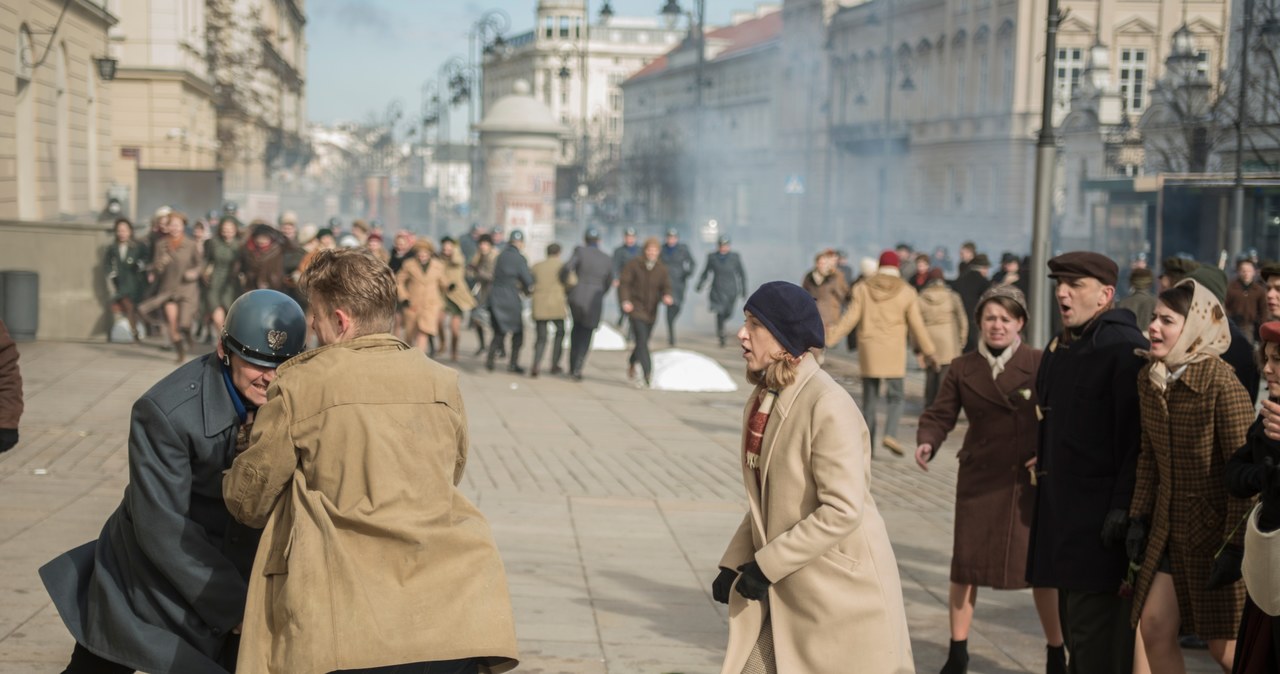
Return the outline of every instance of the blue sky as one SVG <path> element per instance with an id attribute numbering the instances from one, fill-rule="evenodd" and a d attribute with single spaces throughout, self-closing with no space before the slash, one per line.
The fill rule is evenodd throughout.
<path id="1" fill-rule="evenodd" d="M 307 91 L 308 117 L 315 122 L 362 121 L 373 115 L 380 117 L 390 102 L 399 98 L 407 114 L 419 110 L 421 83 L 435 76 L 440 64 L 454 55 L 466 57 L 469 29 L 480 16 L 492 9 L 501 9 L 511 18 L 512 32 L 522 32 L 533 28 L 537 0 L 311 0 L 305 4 L 309 14 L 306 29 L 309 49 Z M 733 10 L 752 9 L 756 0 L 708 0 L 708 24 L 726 24 Z M 615 13 L 621 16 L 657 16 L 664 0 L 612 0 Z M 601 0 L 589 0 L 594 23 Z M 692 6 L 692 0 L 680 0 L 687 12 Z"/>

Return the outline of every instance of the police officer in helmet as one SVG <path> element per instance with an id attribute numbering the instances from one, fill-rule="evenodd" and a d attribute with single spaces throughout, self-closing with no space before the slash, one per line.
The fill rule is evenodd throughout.
<path id="1" fill-rule="evenodd" d="M 183 364 L 134 403 L 128 443 L 129 479 L 121 505 L 108 519 L 98 539 L 71 550 L 43 566 L 39 572 L 55 606 L 77 642 L 65 673 L 146 671 L 156 674 L 222 674 L 234 670 L 238 645 L 237 629 L 243 618 L 249 576 L 260 533 L 234 522 L 222 498 L 223 473 L 246 446 L 256 410 L 264 403 L 277 366 L 305 349 L 306 321 L 303 310 L 288 296 L 273 290 L 253 290 L 231 304 L 216 352 Z"/>

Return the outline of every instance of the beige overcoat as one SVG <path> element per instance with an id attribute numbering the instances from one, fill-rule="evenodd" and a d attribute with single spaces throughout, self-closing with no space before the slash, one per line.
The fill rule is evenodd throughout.
<path id="1" fill-rule="evenodd" d="M 445 262 L 437 258 L 432 258 L 425 270 L 415 257 L 405 260 L 397 275 L 398 294 L 401 301 L 407 301 L 408 305 L 404 310 L 404 321 L 410 340 L 419 333 L 435 336 L 438 332 L 449 282 L 444 271 Z"/>
<path id="2" fill-rule="evenodd" d="M 864 419 L 850 396 L 809 356 L 801 359 L 795 383 L 781 391 L 764 433 L 761 454 L 763 489 L 758 486 L 753 471 L 740 458 L 750 508 L 729 544 L 719 566 L 733 569 L 754 559 L 771 582 L 767 603 L 746 600 L 735 589 L 729 593 L 730 636 L 721 674 L 740 674 L 769 611 L 778 672 L 813 674 L 897 674 L 914 672 L 900 580 L 885 524 L 879 514 L 870 490 L 870 438 Z M 749 400 L 744 415 L 744 430 L 752 407 Z"/>
<path id="3" fill-rule="evenodd" d="M 241 674 L 315 674 L 425 661 L 482 658 L 498 673 L 516 666 L 516 638 L 504 568 L 485 518 L 456 487 L 464 471 L 469 443 L 467 422 L 456 373 L 388 334 L 377 334 L 308 351 L 280 366 L 252 430 L 251 444 L 224 475 L 223 493 L 232 516 L 250 526 L 265 527 L 250 579 L 237 671 Z"/>
<path id="4" fill-rule="evenodd" d="M 960 356 L 968 338 L 969 321 L 961 296 L 942 281 L 934 281 L 925 286 L 919 293 L 919 303 L 921 316 L 936 350 L 934 356 L 939 365 L 947 365 Z"/>
<path id="5" fill-rule="evenodd" d="M 531 271 L 534 281 L 531 306 L 532 317 L 535 321 L 542 320 L 564 320 L 567 315 L 567 287 L 560 279 L 560 272 L 565 264 L 557 257 L 552 257 L 533 265 Z"/>
<path id="6" fill-rule="evenodd" d="M 902 278 L 882 272 L 853 285 L 849 307 L 836 326 L 828 326 L 826 334 L 827 347 L 835 347 L 854 329 L 860 326 L 857 339 L 861 376 L 865 378 L 900 379 L 905 377 L 907 338 L 909 334 L 919 351 L 928 357 L 935 354 L 935 346 L 921 315 L 917 292 Z"/>
<path id="7" fill-rule="evenodd" d="M 461 311 L 468 311 L 475 308 L 477 303 L 466 282 L 466 263 L 463 255 L 460 250 L 455 249 L 451 258 L 447 258 L 442 255 L 436 256 L 438 260 L 444 263 L 446 299 L 453 302 Z"/>

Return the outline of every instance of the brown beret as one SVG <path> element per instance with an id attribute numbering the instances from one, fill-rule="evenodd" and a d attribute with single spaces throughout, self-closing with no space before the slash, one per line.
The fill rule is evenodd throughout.
<path id="1" fill-rule="evenodd" d="M 1115 286 L 1118 281 L 1119 270 L 1117 264 L 1110 258 L 1101 254 L 1089 251 L 1076 251 L 1063 254 L 1053 258 L 1048 262 L 1050 278 L 1061 279 L 1095 278 L 1104 285 Z"/>
<path id="2" fill-rule="evenodd" d="M 979 253 L 971 260 L 970 267 L 980 267 L 989 268 L 991 265 L 990 261 L 987 255 L 983 253 Z"/>
<path id="3" fill-rule="evenodd" d="M 1130 280 L 1130 286 L 1135 289 L 1148 289 L 1152 287 L 1154 279 L 1153 274 L 1149 269 L 1139 268 L 1131 271 Z"/>
<path id="4" fill-rule="evenodd" d="M 1271 343 L 1280 344 L 1280 321 L 1271 321 L 1263 323 L 1259 327 L 1259 335 L 1261 340 L 1266 343 Z"/>
<path id="5" fill-rule="evenodd" d="M 1260 275 L 1265 282 L 1270 276 L 1280 276 L 1280 262 L 1267 261 L 1262 264 L 1260 271 Z"/>

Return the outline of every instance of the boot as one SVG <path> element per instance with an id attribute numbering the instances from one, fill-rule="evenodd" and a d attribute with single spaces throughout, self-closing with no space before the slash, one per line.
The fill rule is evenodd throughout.
<path id="1" fill-rule="evenodd" d="M 530 378 L 537 378 L 539 374 L 539 369 L 536 365 L 530 368 Z"/>
<path id="2" fill-rule="evenodd" d="M 185 361 L 186 350 L 184 340 L 180 339 L 173 342 L 173 346 L 176 356 L 176 362 L 180 364 Z"/>
<path id="3" fill-rule="evenodd" d="M 953 640 L 950 643 L 950 648 L 948 658 L 939 674 L 966 674 L 969 661 L 969 655 L 967 651 L 967 639 L 959 641 Z"/>
<path id="4" fill-rule="evenodd" d="M 488 351 L 485 362 L 485 367 L 487 371 L 491 372 L 495 370 L 496 350 L 492 344 Z"/>
<path id="5" fill-rule="evenodd" d="M 1047 648 L 1047 655 L 1046 674 L 1068 674 L 1067 663 L 1065 648 L 1063 645 L 1055 646 L 1049 645 Z"/>
<path id="6" fill-rule="evenodd" d="M 451 343 L 450 350 L 450 362 L 458 362 L 458 350 L 457 341 L 456 339 Z"/>

